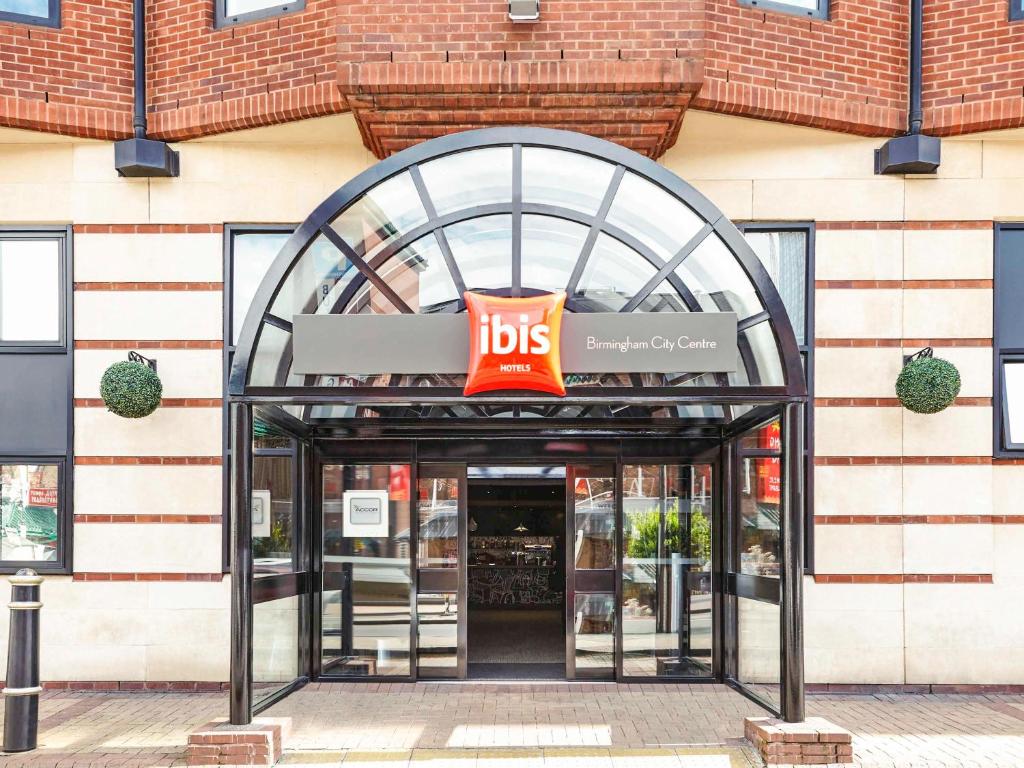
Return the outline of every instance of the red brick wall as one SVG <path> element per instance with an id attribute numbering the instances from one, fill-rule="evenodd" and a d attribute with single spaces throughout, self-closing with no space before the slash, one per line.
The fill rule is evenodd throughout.
<path id="1" fill-rule="evenodd" d="M 939 135 L 1024 125 L 1024 21 L 1009 22 L 1008 17 L 1009 0 L 929 0 L 924 6 L 923 98 L 925 109 L 925 129 Z"/>
<path id="2" fill-rule="evenodd" d="M 213 28 L 213 0 L 148 0 L 150 131 L 156 137 L 177 139 L 343 111 L 388 109 L 381 93 L 424 94 L 423 103 L 405 103 L 410 120 L 436 119 L 433 128 L 408 132 L 409 141 L 433 134 L 458 117 L 468 126 L 498 119 L 499 100 L 461 98 L 449 114 L 442 98 L 454 94 L 513 94 L 519 118 L 543 123 L 544 109 L 558 109 L 566 124 L 594 122 L 593 110 L 606 113 L 621 92 L 627 111 L 613 117 L 616 125 L 629 126 L 633 109 L 656 122 L 638 129 L 656 135 L 652 148 L 672 141 L 679 122 L 663 111 L 687 106 L 870 135 L 894 135 L 905 126 L 907 0 L 834 0 L 827 22 L 742 6 L 735 0 L 545 0 L 540 23 L 515 25 L 506 20 L 504 0 L 438 1 L 308 0 L 306 11 L 224 29 Z M 0 22 L 0 125 L 114 139 L 131 134 L 131 0 L 64 0 L 61 30 Z M 941 134 L 1024 125 L 1024 22 L 1007 22 L 1007 0 L 929 0 L 925 4 L 925 128 Z M 369 102 L 353 67 L 363 67 L 375 84 Z M 534 82 L 543 82 L 542 92 L 564 94 L 558 104 L 531 94 Z M 665 62 L 655 79 L 628 67 Z M 596 72 L 608 81 L 581 83 Z M 368 145 L 377 146 L 362 122 Z"/>

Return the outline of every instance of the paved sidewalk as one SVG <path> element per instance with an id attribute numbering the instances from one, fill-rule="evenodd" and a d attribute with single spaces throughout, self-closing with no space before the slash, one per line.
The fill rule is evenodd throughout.
<path id="1" fill-rule="evenodd" d="M 756 763 L 751 751 L 738 740 L 744 715 L 761 714 L 751 702 L 723 686 L 559 684 L 554 685 L 327 684 L 308 687 L 270 709 L 266 715 L 293 717 L 292 737 L 287 740 L 284 764 L 379 768 L 570 768 L 663 768 L 745 768 Z M 816 695 L 808 698 L 809 713 L 827 718 L 853 731 L 856 764 L 866 768 L 1024 768 L 1024 696 L 896 695 Z M 187 732 L 227 712 L 225 693 L 136 693 L 48 691 L 41 700 L 40 749 L 28 755 L 0 756 L 0 768 L 142 768 L 182 765 Z"/>

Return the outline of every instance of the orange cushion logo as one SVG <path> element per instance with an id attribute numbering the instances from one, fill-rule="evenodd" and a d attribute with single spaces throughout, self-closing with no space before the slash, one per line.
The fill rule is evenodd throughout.
<path id="1" fill-rule="evenodd" d="M 564 292 L 528 298 L 501 298 L 466 292 L 464 296 L 470 321 L 470 359 L 464 395 L 499 390 L 531 390 L 561 395 L 565 394 L 560 362 L 560 330 L 562 313 L 566 296 Z"/>

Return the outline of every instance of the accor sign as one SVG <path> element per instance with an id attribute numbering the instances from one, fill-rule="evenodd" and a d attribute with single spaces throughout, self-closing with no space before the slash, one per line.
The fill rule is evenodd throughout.
<path id="1" fill-rule="evenodd" d="M 466 292 L 464 296 L 470 323 L 470 356 L 464 395 L 499 390 L 530 390 L 565 395 L 560 359 L 560 335 L 562 314 L 566 296 L 564 292 L 528 298 L 501 298 Z"/>

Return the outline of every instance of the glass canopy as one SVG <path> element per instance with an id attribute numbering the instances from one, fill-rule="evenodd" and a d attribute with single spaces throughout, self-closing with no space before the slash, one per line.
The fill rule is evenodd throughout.
<path id="1" fill-rule="evenodd" d="M 228 388 L 232 397 L 318 398 L 319 406 L 296 412 L 307 420 L 326 418 L 441 415 L 581 417 L 625 412 L 719 419 L 730 417 L 728 402 L 805 396 L 804 377 L 792 328 L 770 277 L 736 228 L 702 195 L 661 166 L 615 144 L 569 132 L 527 128 L 502 128 L 468 132 L 429 141 L 385 160 L 342 187 L 315 210 L 284 246 L 262 283 L 244 323 Z M 299 375 L 292 371 L 292 321 L 295 314 L 373 314 L 463 312 L 465 290 L 512 297 L 566 290 L 568 312 L 736 312 L 739 322 L 737 371 L 726 374 L 592 374 L 567 377 L 567 398 L 522 398 L 514 405 L 499 399 L 462 397 L 462 376 L 416 375 L 361 375 L 342 370 L 332 375 Z M 647 396 L 658 399 L 658 405 L 601 406 Z M 433 404 L 426 410 L 414 402 L 429 394 Z"/>

